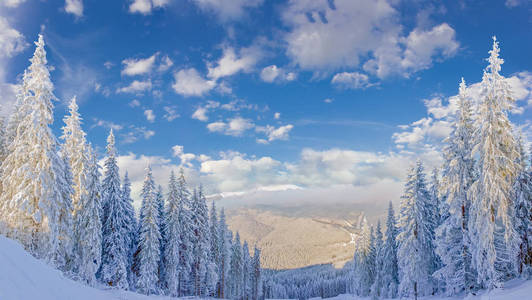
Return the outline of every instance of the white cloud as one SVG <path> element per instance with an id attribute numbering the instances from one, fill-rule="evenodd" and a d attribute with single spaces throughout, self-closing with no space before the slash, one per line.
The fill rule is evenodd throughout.
<path id="1" fill-rule="evenodd" d="M 434 58 L 444 58 L 454 55 L 458 47 L 454 30 L 446 23 L 436 26 L 429 30 L 424 30 L 417 28 L 405 36 L 400 21 L 400 15 L 388 0 L 371 0 L 353 1 L 349 0 L 325 1 L 302 0 L 298 1 L 290 1 L 283 13 L 283 20 L 290 30 L 285 35 L 287 46 L 286 53 L 300 68 L 317 72 L 328 72 L 345 67 L 358 68 L 362 65 L 366 71 L 376 75 L 381 78 L 394 74 L 405 76 L 413 72 L 429 67 Z"/>
<path id="2" fill-rule="evenodd" d="M 115 131 L 119 131 L 123 129 L 123 126 L 118 124 L 114 123 L 111 121 L 102 120 L 97 118 L 93 118 L 93 123 L 90 128 L 101 127 L 109 129 L 113 129 Z"/>
<path id="3" fill-rule="evenodd" d="M 146 15 L 151 14 L 152 10 L 160 8 L 163 8 L 169 4 L 170 0 L 133 0 L 129 7 L 129 12 L 132 13 L 140 13 L 144 15 Z"/>
<path id="4" fill-rule="evenodd" d="M 325 104 L 326 103 L 329 104 L 333 102 L 334 100 L 331 98 L 327 98 L 323 100 Z"/>
<path id="5" fill-rule="evenodd" d="M 122 63 L 124 65 L 124 69 L 121 72 L 122 75 L 126 75 L 131 76 L 144 74 L 149 73 L 152 71 L 158 53 L 154 53 L 151 57 L 143 59 L 134 59 L 132 58 L 123 60 Z"/>
<path id="6" fill-rule="evenodd" d="M 176 145 L 172 147 L 173 156 L 179 158 L 181 162 L 181 165 L 186 165 L 184 166 L 192 167 L 193 166 L 191 162 L 199 157 L 192 153 L 185 153 L 184 151 L 184 147 L 180 145 Z"/>
<path id="7" fill-rule="evenodd" d="M 5 5 L 5 6 L 14 8 L 25 2 L 27 0 L 3 0 L 1 4 Z"/>
<path id="8" fill-rule="evenodd" d="M 176 145 L 172 147 L 173 155 L 174 157 L 178 157 L 184 153 L 183 150 L 184 152 L 184 147 L 180 145 Z"/>
<path id="9" fill-rule="evenodd" d="M 123 144 L 129 144 L 137 142 L 140 138 L 147 140 L 149 139 L 155 135 L 155 131 L 153 130 L 147 129 L 146 127 L 142 126 L 143 127 L 138 127 L 134 125 L 129 125 L 126 129 L 120 136 L 120 142 Z"/>
<path id="10" fill-rule="evenodd" d="M 174 74 L 175 81 L 172 86 L 175 92 L 186 97 L 191 96 L 201 96 L 213 89 L 216 85 L 215 81 L 203 79 L 200 75 L 195 68 L 188 69 L 184 69 L 179 71 Z"/>
<path id="11" fill-rule="evenodd" d="M 222 121 L 210 123 L 207 126 L 208 130 L 212 132 L 216 132 L 232 136 L 240 136 L 246 131 L 254 127 L 255 126 L 251 120 L 240 117 L 234 117 L 236 118 L 229 119 L 228 122 L 222 122 Z"/>
<path id="12" fill-rule="evenodd" d="M 166 120 L 170 122 L 174 120 L 179 117 L 180 117 L 179 113 L 177 111 L 177 107 L 175 106 L 164 106 L 163 109 L 165 110 L 165 114 L 163 116 Z"/>
<path id="13" fill-rule="evenodd" d="M 288 140 L 289 138 L 289 132 L 293 129 L 293 125 L 289 124 L 287 125 L 281 126 L 277 128 L 274 127 L 270 125 L 264 126 L 266 127 L 258 126 L 256 127 L 256 131 L 260 133 L 265 133 L 267 137 L 267 142 L 271 142 L 275 140 Z M 265 144 L 265 140 L 260 139 L 256 142 Z"/>
<path id="14" fill-rule="evenodd" d="M 64 8 L 67 13 L 69 13 L 73 14 L 77 17 L 82 17 L 83 15 L 83 4 L 82 0 L 65 0 L 65 6 Z"/>
<path id="15" fill-rule="evenodd" d="M 356 72 L 348 73 L 350 72 L 341 72 L 343 73 L 338 73 L 334 75 L 331 82 L 338 85 L 346 88 L 355 89 L 361 89 L 366 88 L 371 86 L 372 84 L 369 83 L 369 77 L 364 74 Z"/>
<path id="16" fill-rule="evenodd" d="M 28 45 L 23 35 L 18 31 L 10 26 L 10 25 L 6 19 L 0 16 L 0 94 L 2 105 L 0 105 L 0 115 L 6 116 L 10 113 L 14 105 L 17 86 L 7 82 L 5 78 L 6 74 L 4 73 L 8 65 L 8 59 L 23 51 Z"/>
<path id="17" fill-rule="evenodd" d="M 132 100 L 130 103 L 129 101 L 129 106 L 132 107 L 138 107 L 140 106 L 140 102 L 136 99 Z"/>
<path id="18" fill-rule="evenodd" d="M 262 80 L 266 82 L 271 83 L 275 81 L 291 81 L 296 79 L 297 75 L 293 72 L 288 72 L 282 68 L 280 68 L 275 65 L 271 65 L 262 69 L 261 73 L 260 74 Z"/>
<path id="19" fill-rule="evenodd" d="M 153 111 L 154 110 L 145 110 L 144 113 L 145 116 L 148 121 L 152 123 L 154 122 L 156 117 Z"/>
<path id="20" fill-rule="evenodd" d="M 509 8 L 513 8 L 522 5 L 524 2 L 525 4 L 527 0 L 523 1 L 524 0 L 506 0 L 505 3 L 505 5 Z"/>
<path id="21" fill-rule="evenodd" d="M 109 70 L 110 69 L 114 66 L 114 63 L 110 62 L 111 61 L 107 61 L 104 63 L 104 67 Z"/>
<path id="22" fill-rule="evenodd" d="M 118 88 L 116 92 L 119 93 L 141 93 L 145 91 L 153 89 L 152 88 L 152 84 L 151 80 L 142 81 L 134 80 L 129 86 Z"/>
<path id="23" fill-rule="evenodd" d="M 212 12 L 218 16 L 221 21 L 227 21 L 239 19 L 243 16 L 246 9 L 257 7 L 262 4 L 264 0 L 193 0 L 200 9 L 207 11 Z"/>
<path id="24" fill-rule="evenodd" d="M 209 66 L 208 71 L 208 78 L 218 79 L 219 78 L 233 75 L 241 71 L 248 72 L 256 63 L 262 55 L 260 49 L 256 46 L 252 46 L 248 48 L 242 48 L 239 53 L 239 55 L 236 54 L 234 49 L 230 47 L 223 50 L 223 54 L 221 58 L 215 63 L 215 66 Z"/>
<path id="25" fill-rule="evenodd" d="M 159 73 L 160 72 L 162 72 L 166 71 L 172 67 L 174 63 L 173 62 L 168 56 L 164 56 L 161 61 L 161 63 L 158 68 Z"/>
<path id="26" fill-rule="evenodd" d="M 274 114 L 274 119 L 276 119 L 276 120 L 280 119 L 281 113 L 277 112 L 275 113 Z"/>
<path id="27" fill-rule="evenodd" d="M 8 58 L 13 56 L 23 51 L 28 45 L 23 35 L 18 31 L 10 26 L 6 18 L 0 16 L 0 58 Z"/>

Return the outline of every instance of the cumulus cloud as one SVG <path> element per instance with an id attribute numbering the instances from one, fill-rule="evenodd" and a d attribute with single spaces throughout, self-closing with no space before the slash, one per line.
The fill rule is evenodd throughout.
<path id="1" fill-rule="evenodd" d="M 358 68 L 362 66 L 364 70 L 381 78 L 395 74 L 406 76 L 411 73 L 429 67 L 435 58 L 445 58 L 455 54 L 459 45 L 455 38 L 455 32 L 448 24 L 444 23 L 429 29 L 416 28 L 405 36 L 400 23 L 400 15 L 388 0 L 375 0 L 352 1 L 348 0 L 326 1 L 302 0 L 304 1 L 290 1 L 283 13 L 283 20 L 290 30 L 284 36 L 287 43 L 286 53 L 292 60 L 296 64 L 303 69 L 319 72 L 328 72 L 345 67 Z"/>
<path id="2" fill-rule="evenodd" d="M 364 74 L 356 72 L 348 73 L 350 72 L 344 72 L 335 74 L 331 81 L 332 83 L 345 88 L 354 89 L 361 89 L 371 86 L 369 82 L 369 77 Z"/>
<path id="3" fill-rule="evenodd" d="M 201 77 L 197 70 L 193 68 L 188 69 L 184 69 L 174 73 L 174 78 L 175 80 L 172 86 L 175 92 L 186 97 L 193 96 L 201 96 L 207 93 L 211 90 L 216 86 L 216 82 L 213 80 L 207 80 Z"/>
<path id="4" fill-rule="evenodd" d="M 194 119 L 196 119 L 204 122 L 208 121 L 208 112 L 220 106 L 220 103 L 216 101 L 209 100 L 205 105 L 200 105 L 194 112 L 191 117 Z"/>
<path id="5" fill-rule="evenodd" d="M 143 59 L 135 59 L 131 58 L 123 60 L 122 63 L 124 67 L 120 74 L 124 75 L 132 76 L 139 75 L 149 73 L 151 72 L 155 63 L 155 60 L 158 54 L 157 52 L 151 56 L 147 58 Z"/>
<path id="6" fill-rule="evenodd" d="M 274 119 L 276 119 L 276 120 L 280 119 L 281 113 L 277 112 L 275 113 L 274 114 Z"/>
<path id="7" fill-rule="evenodd" d="M 65 6 L 64 8 L 67 13 L 70 13 L 76 16 L 77 17 L 82 17 L 83 15 L 83 4 L 82 0 L 65 0 Z"/>
<path id="8" fill-rule="evenodd" d="M 180 117 L 179 113 L 177 111 L 177 107 L 175 106 L 164 106 L 163 108 L 165 112 L 165 113 L 163 116 L 163 118 L 170 122 L 174 120 L 179 117 Z"/>
<path id="9" fill-rule="evenodd" d="M 174 65 L 173 61 L 167 56 L 164 56 L 161 61 L 161 63 L 158 68 L 158 71 L 161 72 L 167 71 L 169 69 Z"/>
<path id="10" fill-rule="evenodd" d="M 248 48 L 242 48 L 238 55 L 233 48 L 229 47 L 224 49 L 222 57 L 218 61 L 208 68 L 208 77 L 216 80 L 217 79 L 223 77 L 230 76 L 242 71 L 247 72 L 255 65 L 258 60 L 262 55 L 260 49 L 256 46 L 252 46 Z"/>
<path id="11" fill-rule="evenodd" d="M 293 72 L 289 72 L 282 68 L 278 67 L 275 65 L 271 65 L 262 69 L 261 73 L 260 74 L 261 79 L 266 82 L 271 83 L 275 81 L 279 82 L 284 81 L 291 81 L 296 79 L 297 75 Z"/>
<path id="12" fill-rule="evenodd" d="M 131 107 L 138 107 L 140 106 L 140 102 L 136 99 L 135 99 L 131 101 L 130 100 L 129 105 Z"/>
<path id="13" fill-rule="evenodd" d="M 156 117 L 153 111 L 153 110 L 149 109 L 151 110 L 145 110 L 144 113 L 145 116 L 148 121 L 152 123 L 154 122 Z"/>
<path id="14" fill-rule="evenodd" d="M 257 126 L 255 130 L 259 133 L 263 133 L 265 134 L 267 138 L 266 140 L 262 139 L 257 140 L 257 142 L 264 144 L 268 142 L 271 142 L 277 140 L 288 140 L 290 131 L 293 129 L 293 125 L 289 124 L 287 125 L 281 126 L 277 128 L 273 126 L 269 125 L 265 126 Z"/>
<path id="15" fill-rule="evenodd" d="M 129 86 L 121 87 L 123 88 L 118 88 L 116 92 L 119 93 L 141 93 L 145 91 L 148 91 L 152 89 L 152 84 L 151 80 L 140 81 L 138 80 L 134 80 Z"/>
<path id="16" fill-rule="evenodd" d="M 27 0 L 6 0 L 1 2 L 0 4 L 2 4 L 8 7 L 12 7 L 13 8 L 18 6 L 26 1 Z"/>
<path id="17" fill-rule="evenodd" d="M 15 101 L 15 97 L 17 86 L 13 84 L 6 82 L 5 75 L 5 70 L 8 64 L 8 59 L 16 55 L 26 49 L 29 45 L 26 41 L 24 36 L 17 30 L 11 27 L 7 20 L 4 17 L 0 16 L 0 96 L 2 100 L 2 104 L 0 107 L 0 115 L 9 115 Z"/>
<path id="18" fill-rule="evenodd" d="M 247 119 L 240 117 L 237 117 L 230 119 L 226 122 L 221 121 L 210 123 L 206 126 L 210 132 L 216 132 L 232 136 L 240 136 L 246 131 L 254 127 L 254 123 L 249 119 Z"/>
<path id="19" fill-rule="evenodd" d="M 224 22 L 233 20 L 237 20 L 243 16 L 246 9 L 257 7 L 261 5 L 264 0 L 192 0 L 200 9 L 213 13 L 218 16 L 219 19 Z"/>
<path id="20" fill-rule="evenodd" d="M 139 13 L 145 15 L 151 14 L 152 10 L 156 9 L 163 8 L 169 4 L 171 0 L 133 0 L 130 5 L 129 8 L 129 12 L 132 13 Z"/>

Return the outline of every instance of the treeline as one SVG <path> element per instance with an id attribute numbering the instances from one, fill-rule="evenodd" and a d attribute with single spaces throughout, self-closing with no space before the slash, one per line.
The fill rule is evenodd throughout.
<path id="1" fill-rule="evenodd" d="M 375 229 L 365 222 L 355 244 L 354 259 L 348 268 L 349 272 L 345 292 L 375 299 L 413 297 L 441 294 L 450 295 L 466 295 L 482 289 L 492 289 L 502 287 L 506 281 L 518 277 L 528 279 L 532 274 L 532 162 L 525 149 L 526 142 L 508 119 L 508 113 L 513 107 L 514 101 L 511 88 L 506 79 L 500 73 L 503 61 L 499 56 L 500 49 L 495 39 L 482 80 L 480 95 L 470 95 L 463 79 L 460 84 L 452 130 L 442 151 L 444 160 L 443 166 L 434 170 L 431 180 L 427 181 L 423 165 L 419 162 L 410 170 L 397 217 L 390 202 L 384 234 L 379 222 Z M 294 290 L 294 284 L 275 278 L 274 297 L 286 296 L 288 290 Z M 310 295 L 300 291 L 289 295 L 302 299 L 321 295 L 316 291 Z M 321 289 L 321 281 L 305 288 L 309 290 Z M 344 294 L 344 288 L 340 285 L 333 294 Z M 303 273 L 294 277 L 304 278 L 308 276 Z"/>
<path id="2" fill-rule="evenodd" d="M 61 144 L 49 128 L 53 121 L 53 84 L 50 77 L 43 37 L 39 35 L 34 54 L 17 93 L 16 103 L 8 120 L 0 119 L 0 233 L 18 241 L 33 255 L 46 261 L 73 278 L 94 286 L 103 285 L 148 294 L 161 294 L 175 296 L 199 296 L 238 299 L 261 299 L 263 293 L 259 249 L 255 248 L 251 257 L 247 242 L 241 243 L 238 233 L 234 236 L 227 226 L 223 209 L 218 213 L 213 202 L 209 213 L 202 186 L 189 191 L 182 169 L 177 176 L 172 172 L 168 184 L 168 193 L 164 196 L 161 185 L 156 186 L 151 169 L 147 168 L 142 191 L 142 205 L 138 219 L 132 204 L 130 183 L 127 173 L 120 179 L 113 131 L 109 133 L 103 181 L 95 152 L 87 141 L 75 97 L 71 103 L 65 119 Z"/>

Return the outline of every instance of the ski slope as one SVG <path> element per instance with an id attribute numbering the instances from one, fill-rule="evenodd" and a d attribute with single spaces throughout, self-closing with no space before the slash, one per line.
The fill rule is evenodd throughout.
<path id="1" fill-rule="evenodd" d="M 110 300 L 135 300 L 158 299 L 173 299 L 169 297 L 157 296 L 146 296 L 122 290 L 116 290 L 92 288 L 70 279 L 63 276 L 61 272 L 47 265 L 46 263 L 35 258 L 25 251 L 19 243 L 0 235 L 0 299 L 13 300 L 31 300 L 35 299 L 44 300 L 93 300 L 97 299 Z"/>

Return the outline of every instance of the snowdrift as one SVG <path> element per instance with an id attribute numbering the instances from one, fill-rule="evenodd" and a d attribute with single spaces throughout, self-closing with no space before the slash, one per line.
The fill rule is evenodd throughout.
<path id="1" fill-rule="evenodd" d="M 61 272 L 47 265 L 46 263 L 35 258 L 25 251 L 19 243 L 0 235 L 0 300 L 70 300 L 74 299 L 81 300 L 109 299 L 132 300 L 163 299 L 172 299 L 172 298 L 160 296 L 146 296 L 121 290 L 92 288 L 70 279 L 63 276 Z"/>

